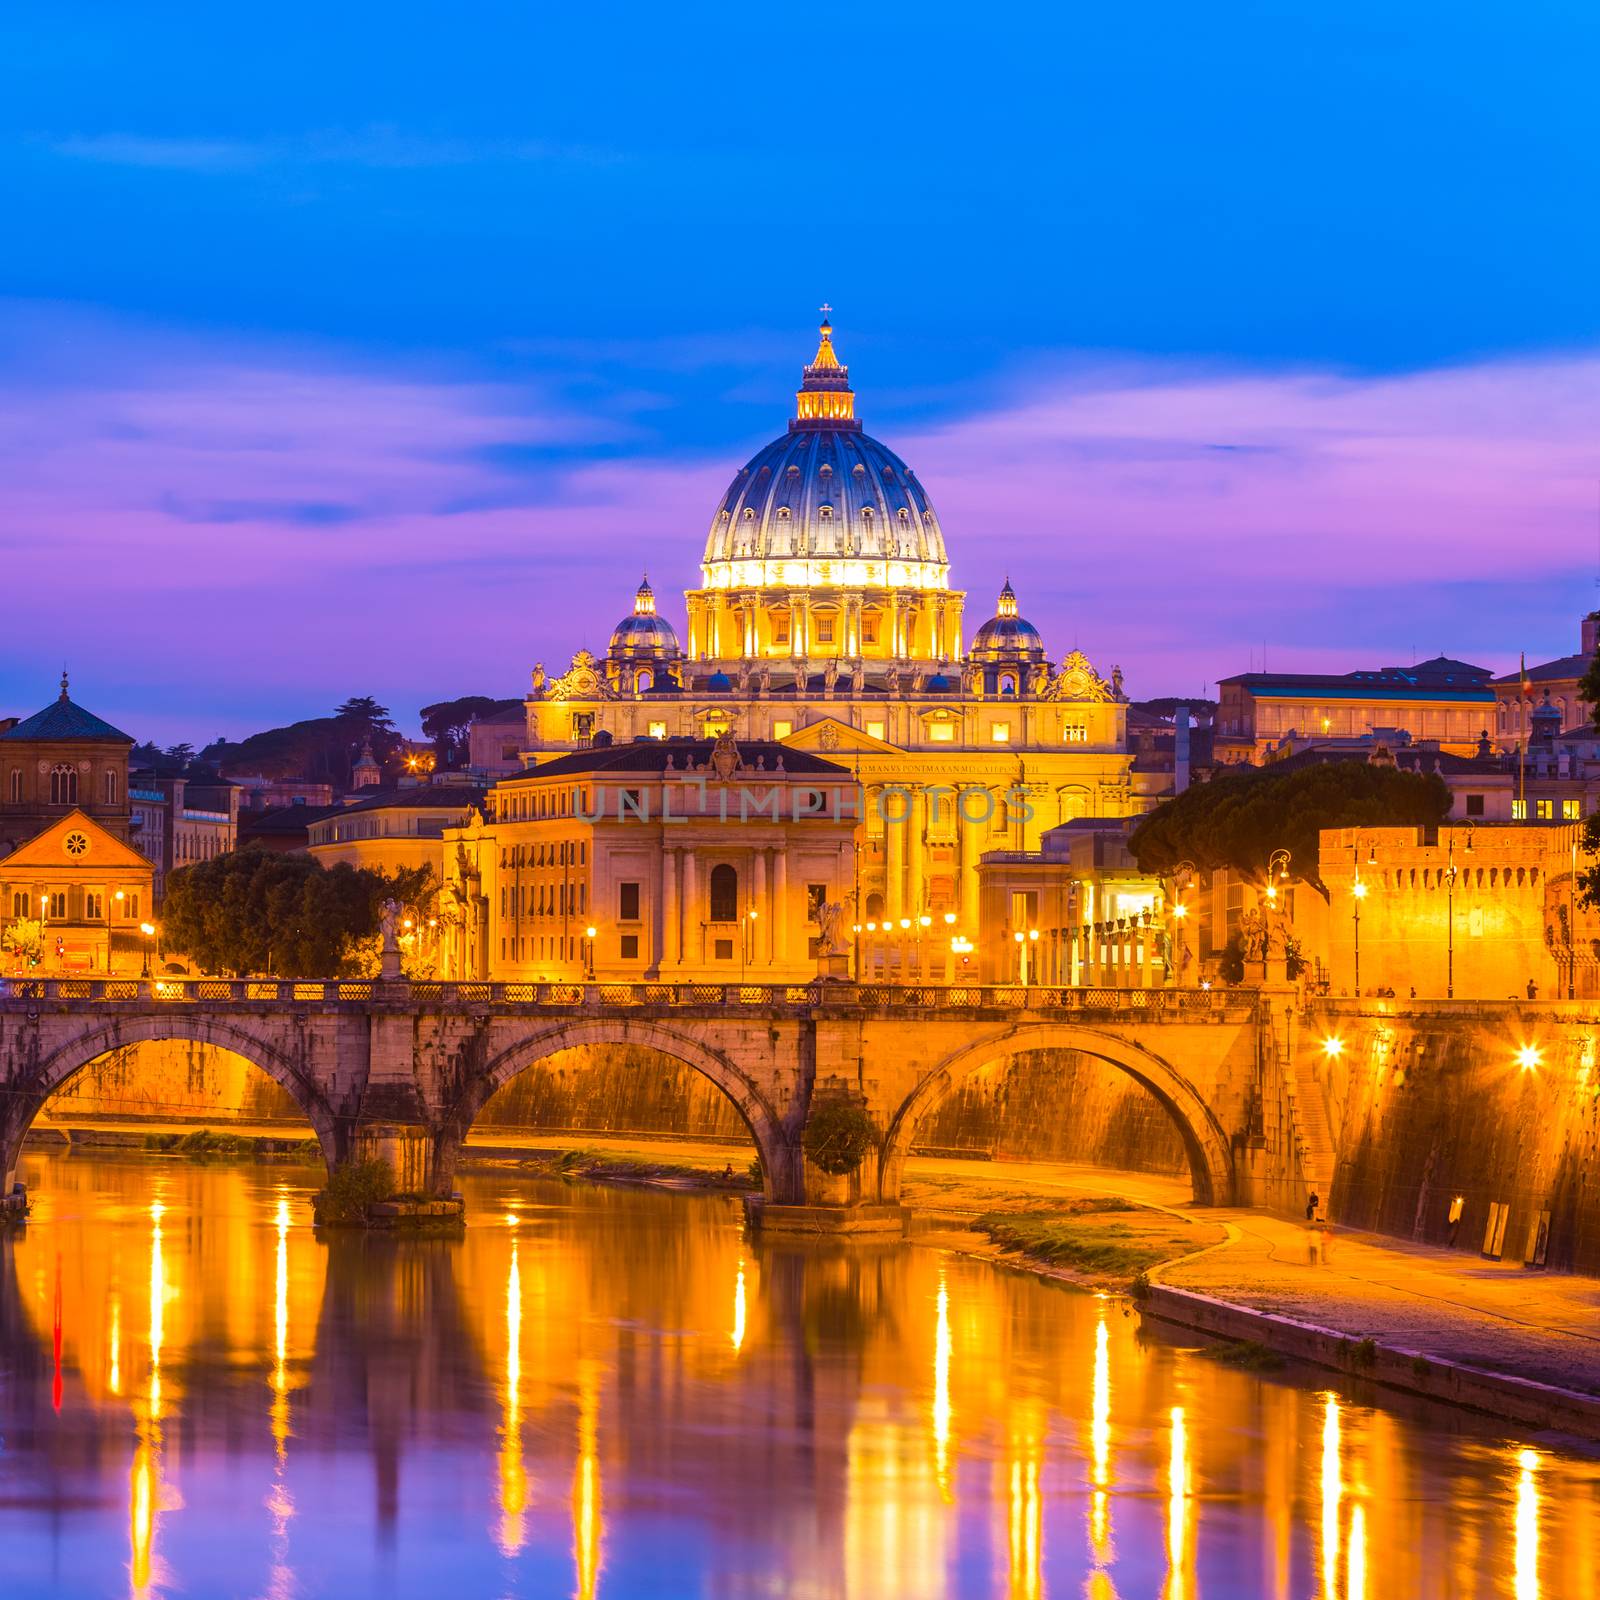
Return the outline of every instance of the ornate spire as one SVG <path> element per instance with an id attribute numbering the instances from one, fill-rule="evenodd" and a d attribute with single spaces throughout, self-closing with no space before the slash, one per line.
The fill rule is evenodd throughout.
<path id="1" fill-rule="evenodd" d="M 656 614 L 656 604 L 654 594 L 648 582 L 647 574 L 645 574 L 636 593 L 634 609 L 634 616 L 652 616 Z"/>
<path id="2" fill-rule="evenodd" d="M 1015 618 L 1018 614 L 1017 598 L 1007 575 L 997 603 L 997 616 L 1001 618 Z"/>
<path id="3" fill-rule="evenodd" d="M 69 700 L 69 685 L 67 668 L 64 663 L 60 684 L 60 693 L 59 697 L 60 701 L 65 702 Z"/>
<path id="4" fill-rule="evenodd" d="M 797 394 L 796 421 L 835 425 L 852 422 L 854 415 L 854 397 L 848 383 L 848 370 L 838 359 L 832 343 L 831 306 L 822 306 L 823 318 L 819 330 L 819 345 L 813 361 L 804 369 L 802 385 Z"/>

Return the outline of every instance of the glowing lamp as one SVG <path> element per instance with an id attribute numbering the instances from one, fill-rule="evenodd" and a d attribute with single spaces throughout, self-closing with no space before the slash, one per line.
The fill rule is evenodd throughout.
<path id="1" fill-rule="evenodd" d="M 920 926 L 925 928 L 931 925 L 931 916 L 924 914 L 919 917 L 918 921 Z"/>
<path id="2" fill-rule="evenodd" d="M 140 930 L 142 934 L 148 937 L 153 936 L 156 931 L 154 925 L 148 922 L 142 922 L 140 925 Z"/>
<path id="3" fill-rule="evenodd" d="M 1181 920 L 1185 919 L 1188 913 L 1188 909 L 1186 905 L 1178 904 L 1173 907 L 1173 915 L 1176 919 Z"/>
<path id="4" fill-rule="evenodd" d="M 1019 944 L 1023 943 L 1024 936 L 1021 931 L 1017 931 L 1014 935 L 1015 942 Z"/>
<path id="5" fill-rule="evenodd" d="M 911 925 L 910 917 L 902 917 L 900 920 L 900 927 L 903 929 L 909 929 Z"/>
<path id="6" fill-rule="evenodd" d="M 1519 1048 L 1517 1055 L 1517 1061 L 1522 1070 L 1527 1071 L 1538 1067 L 1542 1062 L 1542 1053 L 1536 1045 L 1528 1044 Z"/>
<path id="7" fill-rule="evenodd" d="M 957 920 L 955 912 L 946 912 L 942 918 L 947 926 L 953 926 Z"/>
<path id="8" fill-rule="evenodd" d="M 586 927 L 585 936 L 589 939 L 595 939 L 597 930 L 593 925 Z"/>
<path id="9" fill-rule="evenodd" d="M 1357 900 L 1361 900 L 1365 898 L 1367 894 L 1367 887 L 1365 883 L 1358 878 L 1353 885 L 1352 890 L 1352 894 Z"/>
<path id="10" fill-rule="evenodd" d="M 1323 1041 L 1322 1049 L 1329 1058 L 1336 1058 L 1341 1055 L 1344 1047 L 1342 1039 L 1335 1037 L 1329 1037 Z"/>
<path id="11" fill-rule="evenodd" d="M 1035 929 L 1029 929 L 1028 937 L 1030 941 L 1037 941 L 1039 937 L 1039 930 Z"/>

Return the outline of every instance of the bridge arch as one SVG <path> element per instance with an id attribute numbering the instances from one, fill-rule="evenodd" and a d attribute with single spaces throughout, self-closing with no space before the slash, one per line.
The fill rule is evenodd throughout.
<path id="1" fill-rule="evenodd" d="M 56 1046 L 0 1097 L 0 1172 L 6 1193 L 12 1186 L 25 1137 L 45 1102 L 79 1072 L 114 1049 L 130 1045 L 172 1040 L 213 1046 L 237 1054 L 274 1081 L 292 1097 L 313 1128 L 330 1172 L 342 1152 L 338 1120 L 324 1095 L 286 1055 L 253 1032 L 225 1018 L 201 1013 L 122 1018 L 96 1022 Z"/>
<path id="2" fill-rule="evenodd" d="M 721 1051 L 676 1028 L 644 1019 L 572 1019 L 541 1026 L 503 1048 L 466 1082 L 441 1122 L 434 1167 L 441 1192 L 449 1187 L 466 1136 L 488 1098 L 522 1072 L 561 1051 L 582 1046 L 634 1046 L 654 1050 L 701 1074 L 725 1093 L 752 1137 L 761 1159 L 765 1196 L 772 1201 L 799 1201 L 804 1174 L 796 1143 L 789 1135 L 779 1114 L 761 1088 Z"/>
<path id="3" fill-rule="evenodd" d="M 880 1195 L 888 1201 L 899 1197 L 903 1166 L 918 1124 L 971 1074 L 1001 1058 L 1039 1050 L 1075 1050 L 1095 1057 L 1127 1073 L 1156 1097 L 1174 1123 L 1188 1159 L 1197 1204 L 1229 1204 L 1234 1196 L 1234 1171 L 1229 1142 L 1217 1118 L 1196 1088 L 1167 1062 L 1134 1042 L 1086 1026 L 1043 1022 L 1009 1028 L 955 1050 L 936 1065 L 899 1106 L 890 1120 L 880 1170 Z"/>

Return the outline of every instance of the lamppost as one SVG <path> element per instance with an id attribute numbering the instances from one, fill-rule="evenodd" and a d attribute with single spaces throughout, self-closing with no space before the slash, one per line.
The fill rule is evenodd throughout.
<path id="1" fill-rule="evenodd" d="M 917 920 L 916 947 L 916 964 L 918 982 L 926 981 L 929 975 L 926 968 L 927 950 L 925 943 L 926 931 L 931 927 L 932 917 L 925 913 L 919 916 Z"/>
<path id="2" fill-rule="evenodd" d="M 585 948 L 585 966 L 587 980 L 593 982 L 595 974 L 595 942 L 598 929 L 593 925 L 588 925 L 585 930 L 584 940 Z"/>
<path id="3" fill-rule="evenodd" d="M 143 954 L 142 976 L 147 979 L 151 976 L 151 962 L 153 942 L 156 931 L 155 926 L 148 922 L 141 922 L 140 931 L 145 940 Z"/>
<path id="4" fill-rule="evenodd" d="M 1193 887 L 1197 873 L 1196 865 L 1190 860 L 1184 859 L 1177 863 L 1173 870 L 1174 894 L 1172 917 L 1176 925 L 1178 957 L 1177 983 L 1181 986 L 1187 961 L 1186 924 L 1190 908 L 1182 896 Z"/>
<path id="5" fill-rule="evenodd" d="M 954 983 L 954 965 L 956 938 L 954 931 L 956 913 L 947 911 L 942 915 L 946 931 L 945 980 L 947 986 Z"/>
<path id="6" fill-rule="evenodd" d="M 754 950 L 755 926 L 758 916 L 757 908 L 752 907 L 747 910 L 744 928 L 741 933 L 741 983 L 746 976 L 746 968 L 754 963 Z"/>
<path id="7" fill-rule="evenodd" d="M 1454 828 L 1450 828 L 1448 839 L 1448 860 L 1445 875 L 1447 890 L 1447 999 L 1453 999 L 1453 893 L 1459 870 L 1454 861 Z M 1468 831 L 1464 854 L 1473 853 L 1472 832 L 1474 824 L 1469 821 L 1466 825 Z"/>

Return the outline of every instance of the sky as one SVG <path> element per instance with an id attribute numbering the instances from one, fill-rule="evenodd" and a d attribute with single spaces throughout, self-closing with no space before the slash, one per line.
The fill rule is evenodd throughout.
<path id="1" fill-rule="evenodd" d="M 1053 656 L 1078 646 L 1137 697 L 1210 692 L 1217 678 L 1255 667 L 1341 671 L 1449 654 L 1502 670 L 1576 650 L 1580 615 L 1600 603 L 1600 12 L 1588 4 L 1278 3 L 1024 6 L 513 5 L 53 6 L 15 0 L 0 28 L 0 716 L 46 704 L 66 663 L 76 699 L 141 738 L 204 744 L 376 694 L 412 732 L 422 704 L 460 694 L 522 695 L 532 665 L 603 647 L 644 569 L 679 629 L 712 511 L 737 467 L 783 427 L 826 300 L 866 427 L 912 464 L 937 506 L 974 629 L 1008 573 Z"/>

